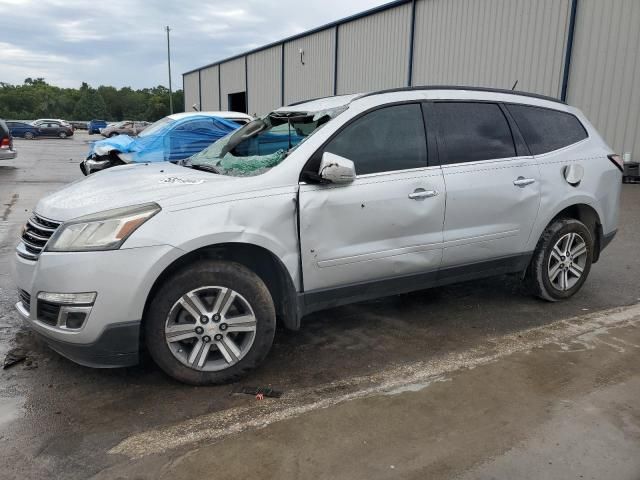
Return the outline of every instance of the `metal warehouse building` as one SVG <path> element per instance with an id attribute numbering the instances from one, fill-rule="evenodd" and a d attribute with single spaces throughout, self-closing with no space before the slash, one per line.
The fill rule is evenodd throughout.
<path id="1" fill-rule="evenodd" d="M 582 109 L 617 152 L 633 152 L 635 160 L 640 159 L 640 0 L 400 0 L 233 57 L 188 72 L 183 75 L 186 110 L 195 104 L 200 110 L 238 110 L 260 115 L 280 106 L 311 98 L 413 85 L 464 85 L 509 88 L 517 81 L 517 89 L 559 98 Z"/>

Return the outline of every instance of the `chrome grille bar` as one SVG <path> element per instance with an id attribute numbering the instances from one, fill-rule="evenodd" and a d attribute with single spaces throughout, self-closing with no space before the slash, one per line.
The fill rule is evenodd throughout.
<path id="1" fill-rule="evenodd" d="M 41 217 L 34 213 L 28 220 L 23 230 L 21 242 L 16 249 L 17 254 L 22 257 L 31 260 L 37 260 L 37 259 L 51 237 L 55 232 L 61 223 Z"/>

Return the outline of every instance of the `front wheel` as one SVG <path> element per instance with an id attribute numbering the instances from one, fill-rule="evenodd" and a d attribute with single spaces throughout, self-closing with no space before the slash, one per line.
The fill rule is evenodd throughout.
<path id="1" fill-rule="evenodd" d="M 594 245 L 592 232 L 581 222 L 574 219 L 558 219 L 548 226 L 539 241 L 527 273 L 527 280 L 534 294 L 547 301 L 556 301 L 566 299 L 577 293 L 586 280 L 592 264 Z"/>
<path id="2" fill-rule="evenodd" d="M 59 135 L 58 133 L 59 138 L 63 139 L 67 138 L 67 136 L 66 132 L 59 132 Z"/>
<path id="3" fill-rule="evenodd" d="M 203 385 L 225 383 L 235 380 L 260 364 L 270 350 L 275 332 L 275 308 L 269 291 L 260 277 L 242 265 L 233 262 L 215 261 L 204 261 L 189 266 L 165 281 L 152 300 L 144 321 L 144 329 L 147 347 L 153 359 L 162 370 L 170 376 L 182 382 L 194 385 Z"/>

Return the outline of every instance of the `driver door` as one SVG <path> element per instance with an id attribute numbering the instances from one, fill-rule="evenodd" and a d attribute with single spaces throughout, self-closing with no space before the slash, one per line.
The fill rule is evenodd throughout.
<path id="1" fill-rule="evenodd" d="M 300 233 L 302 264 L 305 292 L 388 279 L 437 270 L 441 264 L 445 202 L 445 184 L 440 166 L 429 166 L 423 114 L 419 102 L 384 107 L 369 112 L 351 122 L 334 136 L 320 153 L 330 152 L 355 162 L 356 178 L 352 183 L 346 185 L 302 183 L 300 187 Z"/>

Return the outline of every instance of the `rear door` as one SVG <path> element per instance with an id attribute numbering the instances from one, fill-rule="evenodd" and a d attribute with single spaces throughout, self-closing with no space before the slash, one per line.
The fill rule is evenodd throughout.
<path id="1" fill-rule="evenodd" d="M 443 238 L 444 244 L 442 267 L 472 264 L 495 259 L 515 257 L 523 253 L 537 216 L 540 200 L 539 169 L 534 159 L 526 149 L 517 130 L 510 125 L 507 113 L 500 104 L 486 102 L 433 102 L 433 111 L 438 127 L 438 144 L 447 194 Z"/>
<path id="2" fill-rule="evenodd" d="M 59 125 L 55 123 L 50 122 L 46 122 L 41 124 L 38 128 L 40 136 L 57 136 L 59 127 Z"/>
<path id="3" fill-rule="evenodd" d="M 442 229 L 445 201 L 444 184 L 440 166 L 429 166 L 424 123 L 420 103 L 410 103 L 383 107 L 366 113 L 341 129 L 316 156 L 328 151 L 354 161 L 357 177 L 353 183 L 345 185 L 328 185 L 301 182 L 299 195 L 301 256 L 305 291 L 311 291 L 397 278 L 423 272 L 436 271 L 440 265 L 442 252 Z M 317 174 L 317 164 L 309 170 Z"/>

